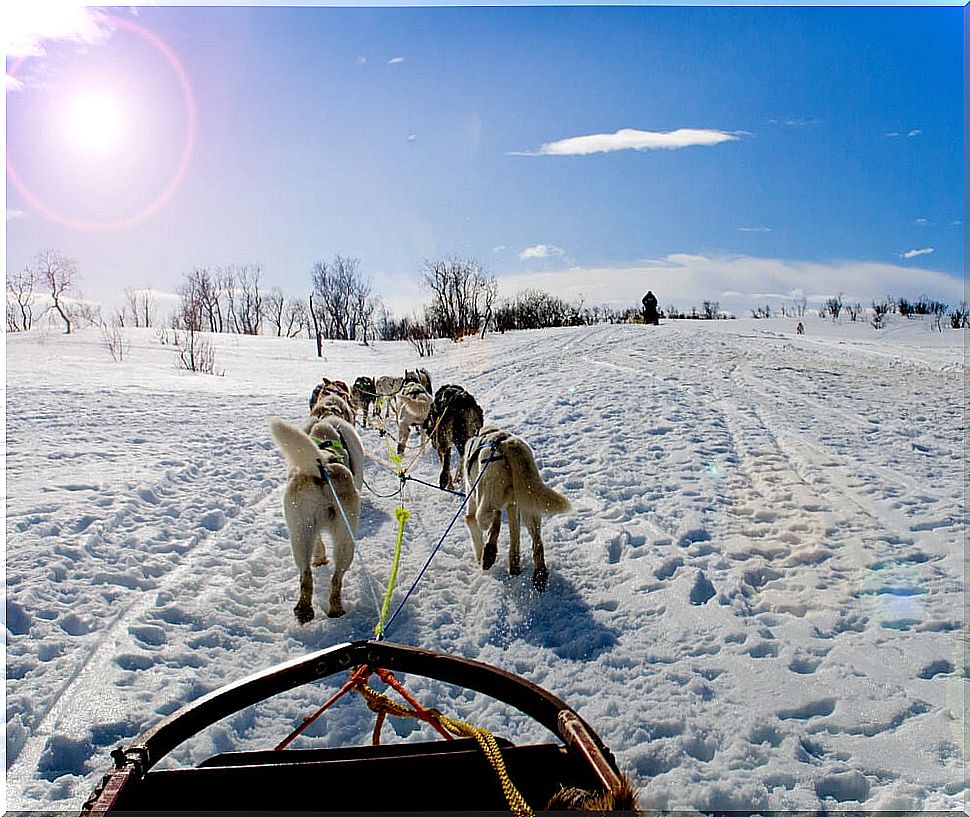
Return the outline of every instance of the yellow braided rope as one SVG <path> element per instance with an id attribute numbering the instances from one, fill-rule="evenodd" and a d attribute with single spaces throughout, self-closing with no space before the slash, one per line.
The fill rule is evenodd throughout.
<path id="1" fill-rule="evenodd" d="M 465 722 L 448 718 L 435 710 L 434 713 L 440 724 L 455 735 L 475 738 L 487 759 L 495 771 L 510 809 L 516 817 L 534 817 L 534 813 L 509 777 L 499 745 L 493 734 L 487 729 L 479 728 Z M 385 712 L 396 717 L 418 718 L 417 712 L 398 704 L 383 694 L 364 684 L 356 688 L 364 697 L 369 708 L 376 713 Z"/>
<path id="2" fill-rule="evenodd" d="M 398 528 L 392 565 L 387 588 L 381 609 L 379 613 L 379 618 L 374 631 L 376 636 L 379 640 L 383 635 L 384 627 L 388 614 L 392 596 L 396 583 L 399 566 L 405 525 L 410 516 L 410 512 L 402 506 L 395 509 L 395 515 L 398 522 Z"/>

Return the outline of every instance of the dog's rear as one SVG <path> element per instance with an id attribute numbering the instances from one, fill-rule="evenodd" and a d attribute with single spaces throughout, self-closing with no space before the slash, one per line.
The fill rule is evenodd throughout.
<path id="1" fill-rule="evenodd" d="M 572 508 L 567 498 L 544 483 L 537 467 L 532 449 L 521 438 L 492 426 L 486 426 L 466 444 L 464 473 L 466 489 L 469 496 L 466 520 L 476 557 L 484 569 L 490 568 L 496 559 L 502 511 L 506 510 L 509 527 L 509 571 L 512 576 L 520 573 L 520 522 L 524 522 L 532 540 L 534 562 L 533 585 L 540 593 L 547 588 L 548 576 L 541 533 L 542 517 L 566 512 Z M 487 542 L 483 537 L 483 531 L 489 532 Z"/>
<path id="2" fill-rule="evenodd" d="M 370 407 L 375 401 L 377 397 L 376 385 L 372 377 L 365 376 L 361 376 L 356 378 L 351 389 L 352 397 L 351 409 L 353 410 L 355 423 L 356 421 L 356 413 L 359 408 L 362 413 L 362 427 L 368 428 L 368 412 Z"/>
<path id="3" fill-rule="evenodd" d="M 424 437 L 425 430 L 423 425 L 427 418 L 432 405 L 432 397 L 420 383 L 412 381 L 404 384 L 398 395 L 399 402 L 397 411 L 398 427 L 398 447 L 397 452 L 399 456 L 404 455 L 412 426 L 418 426 Z"/>
<path id="4" fill-rule="evenodd" d="M 289 467 L 288 479 L 283 498 L 283 506 L 294 559 L 300 574 L 300 594 L 294 612 L 301 625 L 315 617 L 312 605 L 313 582 L 311 564 L 323 564 L 328 561 L 322 538 L 323 532 L 330 532 L 334 557 L 328 615 L 334 618 L 344 613 L 341 597 L 342 580 L 354 557 L 353 541 L 359 518 L 360 495 L 352 471 L 340 462 L 341 454 L 332 448 L 320 448 L 309 435 L 297 427 L 280 419 L 270 421 L 271 433 Z"/>
<path id="5" fill-rule="evenodd" d="M 439 488 L 451 489 L 457 480 L 451 474 L 451 450 L 453 445 L 458 450 L 458 464 L 456 471 L 459 480 L 463 471 L 464 453 L 467 441 L 479 433 L 484 421 L 483 411 L 473 396 L 461 386 L 450 384 L 439 387 L 424 425 L 430 436 L 441 463 L 441 470 L 439 476 Z"/>

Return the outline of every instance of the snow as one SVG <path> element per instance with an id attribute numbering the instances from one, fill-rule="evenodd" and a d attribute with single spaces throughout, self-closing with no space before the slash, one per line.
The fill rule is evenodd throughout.
<path id="1" fill-rule="evenodd" d="M 522 576 L 508 576 L 504 529 L 497 563 L 487 574 L 475 565 L 464 524 L 458 522 L 388 634 L 390 640 L 476 658 L 524 676 L 564 699 L 591 723 L 641 789 L 641 806 L 660 809 L 831 809 L 960 810 L 965 808 L 964 434 L 964 333 L 898 317 L 885 328 L 805 318 L 806 335 L 795 335 L 793 320 L 679 321 L 655 327 L 604 325 L 496 335 L 438 344 L 435 356 L 421 360 L 406 343 L 328 343 L 321 361 L 308 340 L 215 336 L 217 377 L 186 373 L 154 330 L 128 330 L 130 355 L 116 364 L 93 329 L 68 337 L 45 331 L 6 335 L 7 809 L 78 808 L 110 763 L 109 752 L 187 702 L 252 672 L 340 642 L 370 637 L 377 615 L 364 570 L 383 594 L 393 554 L 396 502 L 365 491 L 356 560 L 343 584 L 347 616 L 333 621 L 323 615 L 330 567 L 317 568 L 316 620 L 301 628 L 291 612 L 299 588 L 280 505 L 285 467 L 267 432 L 271 416 L 303 420 L 308 395 L 322 375 L 349 381 L 425 365 L 436 383 L 459 382 L 475 395 L 489 419 L 530 441 L 546 482 L 569 496 L 574 509 L 543 524 L 551 582 L 545 595 L 531 590 L 531 551 L 524 547 Z M 180 748 L 162 763 L 196 763 L 217 750 L 274 746 L 342 681 L 334 677 L 232 716 Z M 409 482 L 404 496 L 409 511 L 395 606 L 458 509 L 460 498 Z M 545 740 L 543 730 L 502 705 L 435 682 L 410 677 L 413 694 L 443 711 L 518 741 Z M 296 746 L 366 743 L 373 718 L 360 701 L 346 701 L 318 721 Z M 360 431 L 370 458 L 364 476 L 377 493 L 391 493 L 397 485 L 382 440 L 370 429 Z M 435 483 L 439 464 L 430 450 L 417 459 L 413 475 Z M 391 739 L 433 738 L 427 729 L 396 721 Z"/>

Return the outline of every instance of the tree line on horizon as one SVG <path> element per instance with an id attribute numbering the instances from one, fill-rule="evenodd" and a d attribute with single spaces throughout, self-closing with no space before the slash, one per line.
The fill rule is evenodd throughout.
<path id="1" fill-rule="evenodd" d="M 426 260 L 418 282 L 430 299 L 410 316 L 394 317 L 381 298 L 373 293 L 370 279 L 361 272 L 359 258 L 339 256 L 315 262 L 310 271 L 310 288 L 307 297 L 287 296 L 279 287 L 265 287 L 261 265 L 197 266 L 184 277 L 176 292 L 178 301 L 173 312 L 160 324 L 157 304 L 151 290 L 124 289 L 124 301 L 106 321 L 99 306 L 81 299 L 79 287 L 80 275 L 76 263 L 55 250 L 43 250 L 24 270 L 6 276 L 6 329 L 12 332 L 29 330 L 39 318 L 50 313 L 62 322 L 68 335 L 76 325 L 96 325 L 116 332 L 121 327 L 145 327 L 172 330 L 175 338 L 210 333 L 304 337 L 314 342 L 319 357 L 325 340 L 408 341 L 423 355 L 433 353 L 433 339 L 459 340 L 472 335 L 528 329 L 643 321 L 640 308 L 617 309 L 569 302 L 556 295 L 536 289 L 525 290 L 499 301 L 496 276 L 486 274 L 476 261 L 455 256 L 439 260 Z M 864 309 L 860 303 L 845 303 L 841 292 L 818 305 L 818 315 L 837 321 L 844 314 L 851 322 L 867 316 L 874 329 L 882 328 L 886 315 L 931 316 L 941 331 L 945 324 L 960 330 L 970 327 L 970 312 L 965 301 L 952 310 L 947 304 L 921 296 L 915 300 L 888 297 Z M 732 316 L 722 311 L 718 301 L 706 301 L 686 312 L 670 304 L 659 313 L 665 319 L 715 320 Z M 803 296 L 773 310 L 769 304 L 751 309 L 752 318 L 804 317 L 809 308 Z"/>

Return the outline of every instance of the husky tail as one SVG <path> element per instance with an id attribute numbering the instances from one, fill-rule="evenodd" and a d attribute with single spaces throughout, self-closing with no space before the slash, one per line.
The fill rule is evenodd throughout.
<path id="1" fill-rule="evenodd" d="M 499 444 L 497 452 L 506 457 L 511 474 L 515 496 L 520 505 L 538 512 L 545 516 L 564 513 L 571 509 L 571 504 L 567 498 L 544 483 L 536 465 L 532 450 L 523 440 L 513 438 Z"/>
<path id="2" fill-rule="evenodd" d="M 298 427 L 277 418 L 270 421 L 270 428 L 273 438 L 290 467 L 297 473 L 313 477 L 319 477 L 321 464 L 327 464 L 327 459 L 311 438 Z"/>

